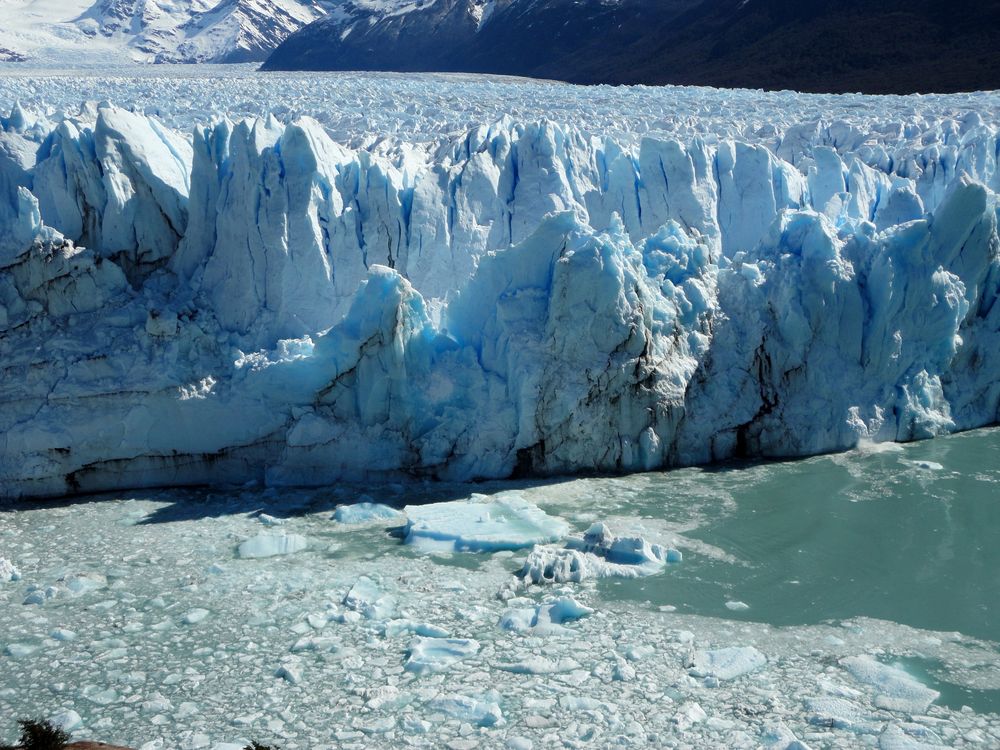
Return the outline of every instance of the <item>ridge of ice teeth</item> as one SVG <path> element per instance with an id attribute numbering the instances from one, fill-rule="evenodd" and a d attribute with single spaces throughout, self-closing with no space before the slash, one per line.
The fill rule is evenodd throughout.
<path id="1" fill-rule="evenodd" d="M 625 112 L 586 128 L 528 115 L 494 120 L 510 101 L 539 84 L 454 82 L 487 98 L 441 114 L 420 99 L 441 91 L 442 81 L 369 76 L 328 78 L 349 96 L 414 104 L 409 132 L 386 119 L 358 144 L 345 136 L 357 123 L 323 111 L 318 102 L 250 120 L 177 113 L 159 97 L 157 114 L 95 102 L 77 109 L 44 104 L 44 91 L 74 90 L 64 79 L 45 79 L 30 98 L 15 92 L 28 83 L 16 77 L 0 82 L 13 105 L 0 124 L 0 353 L 15 377 L 0 395 L 0 493 L 19 497 L 116 488 L 136 480 L 153 484 L 253 482 L 274 486 L 405 475 L 461 480 L 537 474 L 637 471 L 745 456 L 808 455 L 852 448 L 861 441 L 907 441 L 993 423 L 1000 408 L 998 349 L 997 124 L 991 114 L 994 94 L 900 100 L 767 95 L 755 104 L 745 92 L 625 89 L 605 92 Z M 567 112 L 580 90 L 554 85 L 544 90 L 553 112 Z M 178 83 L 205 112 L 210 101 L 196 78 Z M 720 111 L 736 102 L 746 106 L 746 121 L 726 124 Z M 39 338 L 61 342 L 35 361 Z"/>
<path id="2" fill-rule="evenodd" d="M 689 546 L 665 524 L 618 523 L 619 497 L 577 515 L 558 484 L 471 500 L 408 506 L 442 550 L 518 550 L 516 555 L 416 555 L 379 533 L 331 525 L 329 497 L 310 506 L 271 488 L 314 478 L 373 480 L 402 473 L 441 480 L 599 468 L 615 472 L 787 449 L 799 455 L 868 441 L 908 440 L 996 419 L 997 306 L 997 95 L 879 100 L 679 89 L 601 90 L 590 125 L 537 123 L 541 100 L 559 121 L 579 120 L 580 89 L 378 76 L 328 77 L 306 92 L 292 78 L 105 80 L 135 110 L 76 105 L 93 81 L 0 77 L 0 100 L 26 103 L 0 119 L 0 489 L 31 496 L 124 484 L 234 483 L 243 511 L 231 516 L 231 496 L 207 498 L 204 519 L 170 521 L 185 495 L 81 504 L 72 510 L 28 506 L 14 515 L 38 534 L 3 536 L 4 551 L 28 577 L 0 585 L 0 644 L 13 680 L 0 688 L 0 709 L 10 715 L 71 715 L 78 730 L 148 749 L 235 750 L 258 736 L 288 749 L 319 744 L 547 747 L 559 744 L 697 747 L 898 747 L 1000 745 L 997 714 L 951 706 L 894 663 L 914 656 L 941 663 L 963 689 L 989 691 L 998 684 L 995 644 L 875 620 L 784 627 L 686 614 L 610 595 L 594 579 L 649 575 L 680 559 L 667 542 L 722 565 L 739 561 L 707 546 Z M 335 492 L 339 524 L 393 522 L 358 492 Z M 261 550 L 290 550 L 302 538 L 329 552 L 219 564 L 262 531 Z M 260 89 L 272 92 L 282 118 L 239 120 L 260 113 Z M 217 96 L 232 122 L 213 122 L 206 101 Z M 330 684 L 346 686 L 336 701 L 315 700 Z M 439 529 L 458 516 L 460 532 L 444 539 Z M 905 471 L 946 474 L 924 460 Z"/>

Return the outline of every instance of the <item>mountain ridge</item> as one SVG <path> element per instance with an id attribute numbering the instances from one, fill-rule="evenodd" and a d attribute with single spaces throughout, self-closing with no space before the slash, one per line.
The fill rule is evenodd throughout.
<path id="1" fill-rule="evenodd" d="M 520 75 L 585 84 L 707 85 L 838 93 L 861 92 L 878 94 L 1000 89 L 1000 0 L 957 0 L 946 8 L 931 0 L 887 0 L 876 5 L 855 0 L 821 0 L 809 4 L 780 0 L 678 0 L 654 3 L 649 0 L 437 0 L 390 17 L 360 2 L 344 4 L 353 11 L 321 19 L 289 36 L 264 63 L 264 70 L 381 70 L 463 72 Z M 480 5 L 490 8 L 483 23 L 441 23 L 463 14 L 471 19 Z"/>

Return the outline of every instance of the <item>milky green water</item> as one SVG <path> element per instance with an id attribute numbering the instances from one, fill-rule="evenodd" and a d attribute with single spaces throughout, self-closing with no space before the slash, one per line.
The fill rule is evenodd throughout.
<path id="1" fill-rule="evenodd" d="M 683 564 L 670 569 L 669 575 L 605 585 L 609 596 L 638 598 L 692 612 L 785 625 L 810 624 L 859 616 L 875 617 L 929 630 L 952 631 L 1000 642 L 1000 430 L 993 429 L 904 446 L 773 464 L 683 471 L 657 477 L 631 505 L 642 515 L 699 523 L 687 536 L 718 548 L 730 557 L 688 551 Z M 750 608 L 729 609 L 725 603 L 742 602 Z"/>

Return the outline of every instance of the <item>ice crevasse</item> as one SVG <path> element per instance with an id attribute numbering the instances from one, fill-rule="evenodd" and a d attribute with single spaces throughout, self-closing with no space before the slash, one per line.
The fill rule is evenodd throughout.
<path id="1" fill-rule="evenodd" d="M 823 127 L 788 128 L 769 143 L 604 138 L 555 123 L 498 121 L 427 149 L 401 143 L 392 156 L 338 145 L 312 120 L 216 120 L 182 134 L 149 117 L 102 104 L 56 122 L 15 109 L 0 131 L 0 496 L 10 498 L 141 486 L 241 482 L 293 485 L 404 475 L 455 480 L 537 474 L 638 471 L 746 456 L 799 456 L 850 448 L 860 440 L 911 440 L 994 423 L 1000 406 L 1000 276 L 998 128 L 976 116 L 935 128 L 918 138 L 837 143 Z"/>

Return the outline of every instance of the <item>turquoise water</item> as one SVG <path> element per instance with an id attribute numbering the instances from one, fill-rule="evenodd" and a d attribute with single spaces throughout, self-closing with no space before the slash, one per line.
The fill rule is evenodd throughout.
<path id="1" fill-rule="evenodd" d="M 730 556 L 686 551 L 684 563 L 655 578 L 601 584 L 609 596 L 645 600 L 686 612 L 796 626 L 865 615 L 934 631 L 952 631 L 1000 642 L 1000 430 L 993 429 L 914 444 L 792 462 L 679 471 L 650 478 L 646 487 L 622 511 L 698 525 L 684 536 L 712 545 Z M 744 602 L 750 608 L 732 611 L 725 602 Z"/>
<path id="2" fill-rule="evenodd" d="M 1000 430 L 988 430 L 906 446 L 888 446 L 799 461 L 733 465 L 630 476 L 513 483 L 339 486 L 314 490 L 160 491 L 18 505 L 0 513 L 0 555 L 19 565 L 22 579 L 0 585 L 0 742 L 14 735 L 13 716 L 52 716 L 71 708 L 84 722 L 77 733 L 137 746 L 158 739 L 165 748 L 266 739 L 288 750 L 344 746 L 338 733 L 358 731 L 356 747 L 394 747 L 418 720 L 432 747 L 455 741 L 461 726 L 433 702 L 440 691 L 501 701 L 506 724 L 478 728 L 484 747 L 499 747 L 519 735 L 547 748 L 563 735 L 598 747 L 638 742 L 621 734 L 632 722 L 643 725 L 648 746 L 733 747 L 763 738 L 770 723 L 781 721 L 812 747 L 852 748 L 905 735 L 951 747 L 971 732 L 982 747 L 1000 746 Z M 599 520 L 616 532 L 679 548 L 685 559 L 646 579 L 609 579 L 516 590 L 517 601 L 508 598 L 526 552 L 423 554 L 381 523 L 342 526 L 330 518 L 337 505 L 369 499 L 398 506 L 512 491 L 563 519 L 578 533 Z M 364 577 L 395 601 L 397 622 L 428 623 L 453 637 L 476 640 L 476 655 L 431 678 L 405 670 L 412 634 L 349 610 L 345 597 Z M 879 707 L 882 686 L 855 679 L 842 660 L 866 655 L 901 670 L 941 695 L 920 713 Z M 512 633 L 499 626 L 509 607 L 531 606 L 568 595 L 595 611 L 558 636 Z M 718 687 L 689 674 L 691 650 L 752 647 L 766 658 L 766 665 Z M 291 555 L 241 560 L 237 547 L 248 538 L 274 533 L 302 535 L 309 546 Z M 830 708 L 813 708 L 813 701 L 843 695 L 858 726 L 830 721 Z M 692 702 L 719 722 L 686 723 L 683 711 Z M 544 657 L 537 674 L 502 668 Z M 391 686 L 392 702 L 358 707 Z M 613 670 L 627 662 L 635 681 L 612 679 Z M 278 676 L 290 664 L 296 679 Z"/>

